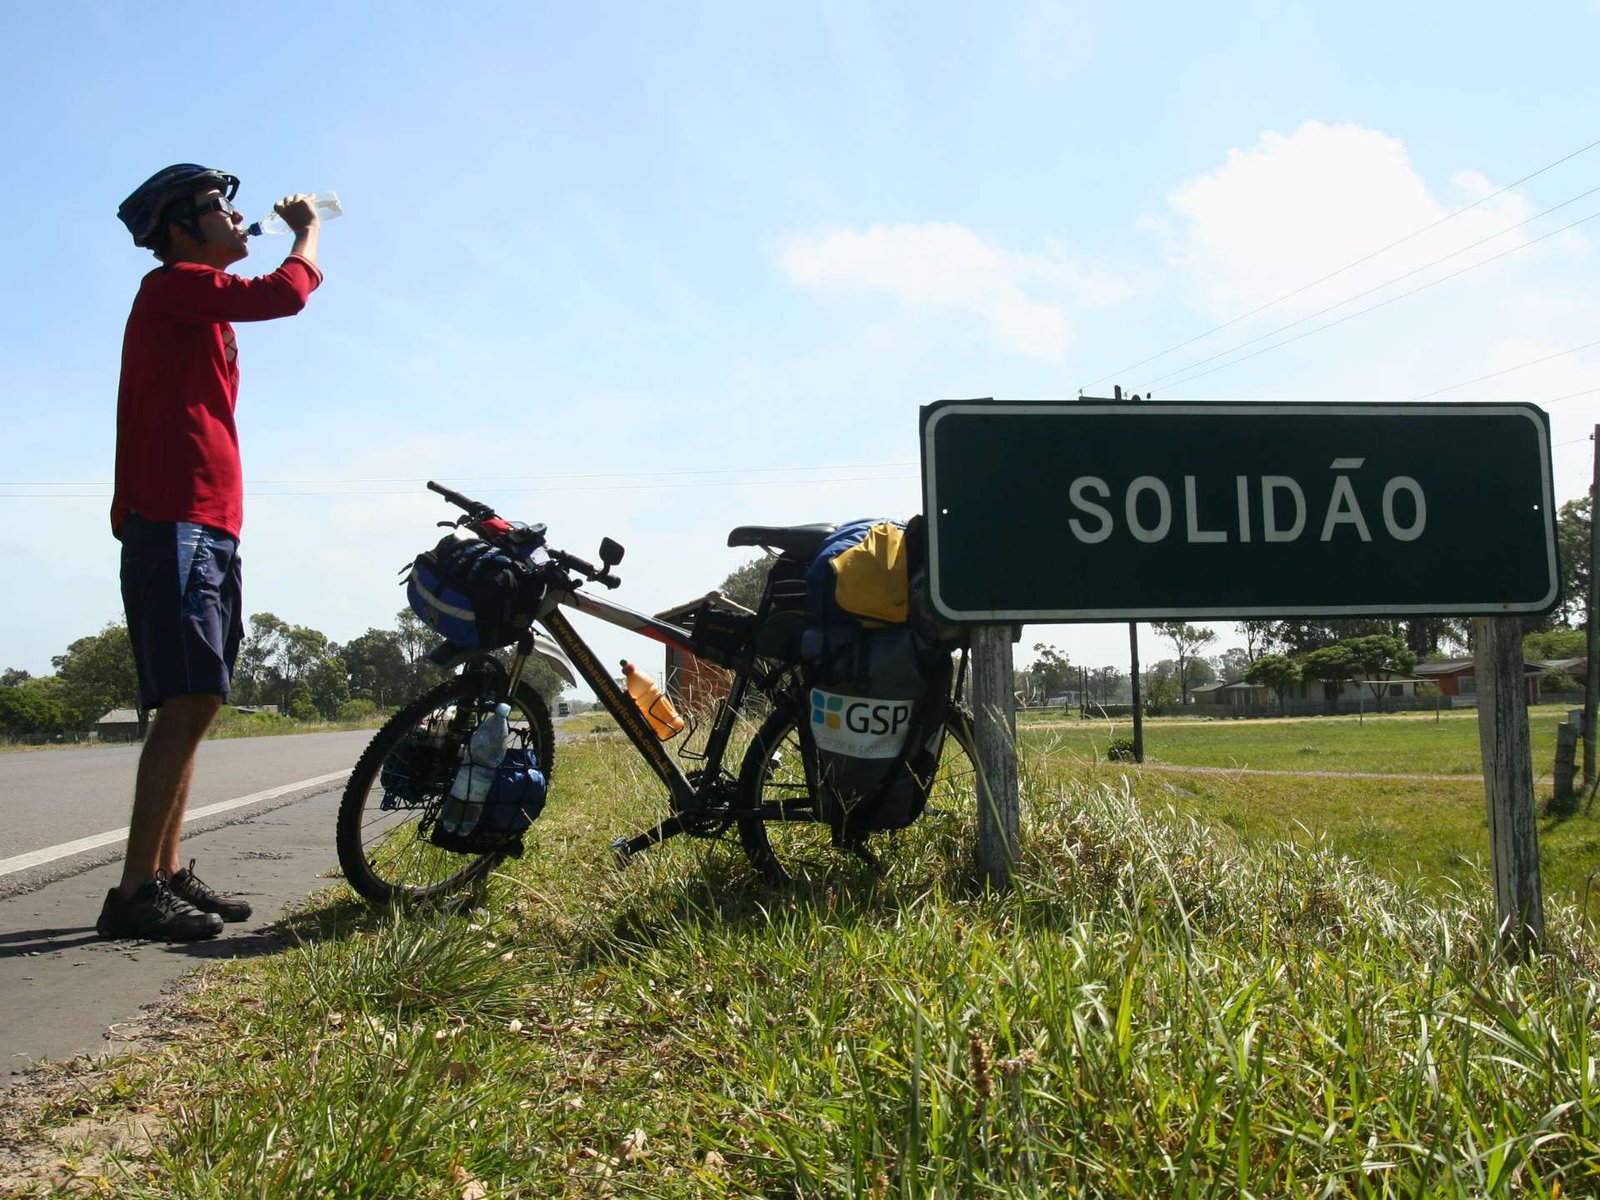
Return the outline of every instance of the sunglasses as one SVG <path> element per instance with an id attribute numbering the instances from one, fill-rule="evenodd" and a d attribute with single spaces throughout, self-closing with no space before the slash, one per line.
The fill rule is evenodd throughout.
<path id="1" fill-rule="evenodd" d="M 193 205 L 193 212 L 196 218 L 212 211 L 218 211 L 227 216 L 242 215 L 238 209 L 234 207 L 228 199 L 219 196 L 211 200 Z"/>

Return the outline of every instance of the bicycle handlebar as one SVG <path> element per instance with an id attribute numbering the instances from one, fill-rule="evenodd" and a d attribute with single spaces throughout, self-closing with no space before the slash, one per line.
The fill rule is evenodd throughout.
<path id="1" fill-rule="evenodd" d="M 430 479 L 425 486 L 452 504 L 464 510 L 466 522 L 479 532 L 489 535 L 489 540 L 499 542 L 513 528 L 501 518 L 489 504 L 471 498 Z M 610 588 L 618 587 L 621 580 L 611 573 L 609 566 L 597 568 L 580 557 L 547 545 L 545 549 L 554 563 L 562 568 L 578 573 L 588 580 L 601 583 Z M 543 526 L 537 526 L 537 531 L 542 534 Z"/>
<path id="2" fill-rule="evenodd" d="M 483 502 L 474 500 L 435 481 L 429 480 L 426 485 L 428 489 L 440 494 L 449 502 L 466 511 L 469 517 L 478 519 L 483 515 L 494 515 L 492 508 Z"/>

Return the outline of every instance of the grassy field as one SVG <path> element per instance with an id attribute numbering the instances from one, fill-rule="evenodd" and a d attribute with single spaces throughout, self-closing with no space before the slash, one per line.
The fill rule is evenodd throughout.
<path id="1" fill-rule="evenodd" d="M 1145 725 L 1146 767 L 1108 763 L 1104 755 L 1111 738 L 1131 736 L 1128 725 L 1027 718 L 1018 725 L 1021 762 L 1046 788 L 1136 776 L 1133 794 L 1148 809 L 1169 806 L 1262 847 L 1285 839 L 1301 845 L 1324 844 L 1394 881 L 1415 881 L 1430 891 L 1461 889 L 1472 895 L 1490 887 L 1488 827 L 1475 717 L 1398 716 L 1243 722 L 1150 721 Z M 1529 713 L 1535 768 L 1547 774 L 1536 786 L 1543 879 L 1551 897 L 1582 907 L 1590 924 L 1600 929 L 1600 813 L 1562 819 L 1546 813 L 1556 728 L 1566 711 L 1547 707 Z"/>
<path id="2" fill-rule="evenodd" d="M 1477 717 L 1475 711 L 1444 714 L 1394 714 L 1377 716 L 1238 721 L 1155 719 L 1145 723 L 1146 762 L 1303 772 L 1369 772 L 1385 774 L 1479 775 L 1481 769 Z M 1055 714 L 1026 713 L 1019 722 L 1019 731 L 1030 737 L 1044 739 L 1054 753 L 1091 761 L 1102 758 L 1112 737 L 1132 737 L 1129 721 L 1081 721 Z M 1552 770 L 1557 725 L 1566 718 L 1566 710 L 1539 705 L 1528 712 L 1535 775 L 1548 776 Z"/>
<path id="3" fill-rule="evenodd" d="M 14 1143 L 41 1143 L 53 1129 L 140 1119 L 150 1136 L 113 1153 L 59 1146 L 31 1179 L 0 1179 L 23 1194 L 143 1197 L 554 1197 L 1595 1196 L 1600 1186 L 1600 956 L 1562 887 L 1551 884 L 1549 932 L 1540 958 L 1512 967 L 1493 953 L 1488 880 L 1432 851 L 1410 870 L 1390 842 L 1425 848 L 1453 809 L 1481 825 L 1482 787 L 1469 780 L 1382 781 L 1115 769 L 1064 749 L 1074 731 L 1027 728 L 1023 738 L 1025 854 L 1011 895 L 986 894 L 970 871 L 971 812 L 930 817 L 888 844 L 882 876 L 849 861 L 812 887 L 767 888 L 727 843 L 679 840 L 615 872 L 607 843 L 656 819 L 660 803 L 622 744 L 598 734 L 562 746 L 556 794 L 529 849 L 468 910 L 370 911 L 337 885 L 289 923 L 296 943 L 279 955 L 210 967 L 182 1001 L 189 1020 L 177 1041 L 102 1071 L 63 1076 L 5 1134 Z M 1553 832 L 1595 838 L 1600 820 L 1591 815 Z"/>

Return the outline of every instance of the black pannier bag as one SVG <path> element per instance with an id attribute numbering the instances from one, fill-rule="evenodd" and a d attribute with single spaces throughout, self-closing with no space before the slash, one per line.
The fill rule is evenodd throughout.
<path id="1" fill-rule="evenodd" d="M 951 674 L 949 652 L 931 645 L 906 625 L 871 630 L 857 625 L 835 624 L 810 628 L 801 638 L 802 667 L 808 693 L 806 735 L 815 749 L 818 774 L 816 791 L 821 816 L 848 840 L 849 833 L 904 828 L 922 814 L 942 748 Z"/>
<path id="2" fill-rule="evenodd" d="M 790 554 L 783 554 L 773 560 L 767 575 L 761 608 L 762 617 L 756 633 L 755 651 L 757 656 L 791 662 L 797 659 L 801 634 L 816 621 L 807 600 L 806 576 L 808 561 Z"/>
<path id="3" fill-rule="evenodd" d="M 544 589 L 530 566 L 504 551 L 460 529 L 414 560 L 407 581 L 407 597 L 413 611 L 440 635 L 456 645 L 471 648 L 494 648 L 515 642 L 538 614 Z"/>
<path id="4" fill-rule="evenodd" d="M 693 613 L 688 622 L 691 634 L 690 647 L 695 656 L 725 668 L 739 669 L 747 665 L 753 654 L 753 642 L 759 619 L 756 614 L 734 610 L 718 602 L 719 596 L 708 597 Z"/>

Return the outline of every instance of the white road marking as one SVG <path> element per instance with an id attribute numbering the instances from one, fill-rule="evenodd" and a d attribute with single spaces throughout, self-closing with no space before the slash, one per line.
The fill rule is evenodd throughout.
<path id="1" fill-rule="evenodd" d="M 68 856 L 126 840 L 129 831 L 128 826 L 0 860 L 0 877 L 28 869 Z M 349 771 L 340 771 L 303 780 L 190 810 L 185 817 L 186 822 L 278 797 L 295 791 L 347 779 Z"/>

